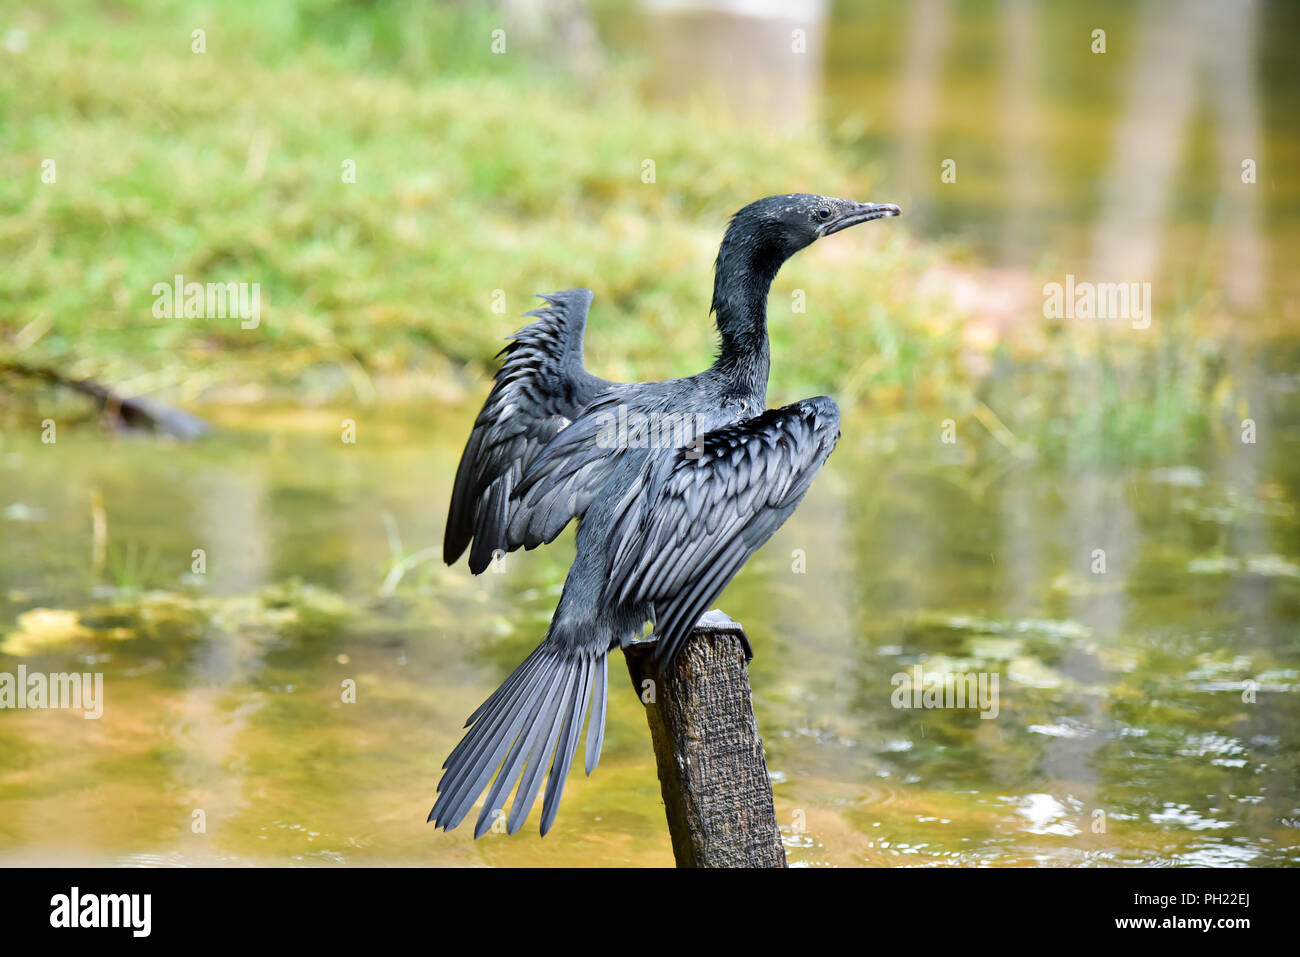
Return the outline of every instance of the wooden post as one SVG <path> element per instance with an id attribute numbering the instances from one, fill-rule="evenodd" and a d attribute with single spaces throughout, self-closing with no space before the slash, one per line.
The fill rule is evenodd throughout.
<path id="1" fill-rule="evenodd" d="M 633 685 L 643 702 L 652 689 L 654 699 L 645 703 L 677 867 L 782 867 L 786 865 L 763 748 L 752 708 L 747 666 L 752 654 L 743 627 L 716 609 L 703 616 L 665 674 L 656 670 L 650 653 L 657 643 L 653 635 L 624 649 Z"/>

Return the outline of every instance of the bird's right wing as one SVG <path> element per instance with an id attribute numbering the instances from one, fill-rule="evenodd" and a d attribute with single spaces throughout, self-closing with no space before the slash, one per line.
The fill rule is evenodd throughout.
<path id="1" fill-rule="evenodd" d="M 647 483 L 628 490 L 609 538 L 608 572 L 601 601 L 610 605 L 651 604 L 658 643 L 655 653 L 661 663 L 669 663 L 700 617 L 750 557 L 791 515 L 839 438 L 838 406 L 829 398 L 818 396 L 706 433 L 696 456 L 682 449 L 665 468 L 654 471 Z"/>
<path id="2" fill-rule="evenodd" d="M 615 384 L 588 374 L 583 364 L 583 337 L 592 293 L 584 288 L 542 296 L 548 305 L 528 313 L 537 320 L 519 330 L 501 353 L 506 359 L 496 375 L 494 387 L 477 418 L 458 467 L 450 505 L 444 541 L 444 560 L 452 565 L 471 543 L 469 562 L 472 573 L 483 572 L 497 549 L 512 550 L 505 534 L 511 522 L 514 488 L 535 457 L 597 396 Z"/>

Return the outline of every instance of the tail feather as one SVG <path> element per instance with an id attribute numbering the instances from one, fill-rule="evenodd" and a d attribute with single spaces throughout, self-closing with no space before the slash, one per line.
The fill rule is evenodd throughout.
<path id="1" fill-rule="evenodd" d="M 448 828 L 456 826 L 473 805 L 475 800 L 487 785 L 509 747 L 540 705 L 545 690 L 555 677 L 551 659 L 543 659 L 531 678 L 507 701 L 501 702 L 502 712 L 474 725 L 448 763 L 448 767 L 439 784 L 440 795 L 429 818 Z"/>
<path id="2" fill-rule="evenodd" d="M 552 757 L 556 752 L 556 743 L 567 711 L 575 706 L 572 695 L 579 671 L 571 670 L 566 674 L 563 689 L 553 697 L 545 722 L 538 723 L 545 736 L 543 747 L 531 749 L 525 769 L 520 778 L 507 823 L 507 832 L 512 835 L 520 827 L 533 805 Z"/>
<path id="3" fill-rule="evenodd" d="M 595 690 L 593 694 L 593 710 L 589 724 L 585 750 L 585 772 L 589 777 L 598 764 L 603 744 L 607 695 L 607 675 L 608 655 L 603 653 L 595 664 Z"/>
<path id="4" fill-rule="evenodd" d="M 540 648 L 531 653 L 528 657 L 504 683 L 493 692 L 465 722 L 464 727 L 468 728 L 491 714 L 497 714 L 509 699 L 510 693 L 533 674 L 537 668 L 545 664 L 548 659 L 541 655 Z M 443 766 L 445 768 L 466 743 L 469 739 L 468 734 L 451 754 Z"/>
<path id="5" fill-rule="evenodd" d="M 584 666 L 579 673 L 578 680 L 565 720 L 564 728 L 548 776 L 540 829 L 543 836 L 549 831 L 557 814 L 565 782 L 575 754 L 579 735 L 587 713 L 594 669 L 591 659 L 584 659 Z"/>
<path id="6" fill-rule="evenodd" d="M 516 697 L 502 702 L 498 711 L 484 718 L 467 734 L 448 759 L 446 769 L 438 785 L 439 791 L 451 794 L 466 791 L 472 800 L 486 785 L 492 772 L 500 762 L 508 746 L 519 733 L 532 714 L 536 698 L 540 695 L 552 676 L 548 670 L 539 667 L 526 684 L 520 687 Z"/>
<path id="7" fill-rule="evenodd" d="M 477 838 L 490 828 L 495 813 L 513 789 L 515 793 L 506 828 L 511 835 L 521 826 L 532 807 L 545 775 L 546 783 L 541 832 L 544 836 L 553 824 L 584 720 L 588 723 L 586 750 L 587 774 L 595 767 L 603 741 L 607 687 L 607 653 L 574 655 L 557 650 L 552 642 L 543 642 L 471 716 L 467 723 L 468 731 L 444 763 L 444 772 L 429 820 L 447 831 L 459 825 L 486 788 L 488 793 L 474 832 Z"/>
<path id="8" fill-rule="evenodd" d="M 490 826 L 496 810 L 500 808 L 504 810 L 505 799 L 524 774 L 528 760 L 539 745 L 539 737 L 551 724 L 559 703 L 557 687 L 564 677 L 557 674 L 545 692 L 545 697 L 538 702 L 525 728 L 519 735 L 486 796 L 483 808 L 475 828 L 475 838 L 480 837 Z M 517 826 L 507 821 L 507 833 L 513 833 Z M 514 804 L 519 804 L 518 796 L 523 794 L 521 789 Z"/>

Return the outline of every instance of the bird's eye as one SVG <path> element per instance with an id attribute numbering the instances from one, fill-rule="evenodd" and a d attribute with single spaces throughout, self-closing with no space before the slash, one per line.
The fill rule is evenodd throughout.
<path id="1" fill-rule="evenodd" d="M 821 207 L 816 210 L 815 215 L 818 220 L 822 222 L 828 221 L 832 216 L 832 211 L 827 207 Z"/>

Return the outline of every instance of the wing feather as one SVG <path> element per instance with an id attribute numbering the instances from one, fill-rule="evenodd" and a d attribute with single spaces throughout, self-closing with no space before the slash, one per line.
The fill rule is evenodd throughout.
<path id="1" fill-rule="evenodd" d="M 547 305 L 526 314 L 537 318 L 514 334 L 500 355 L 505 357 L 490 394 L 477 418 L 456 473 L 444 541 L 444 560 L 451 565 L 472 544 L 470 566 L 475 575 L 485 569 L 496 549 L 513 550 L 507 534 L 516 508 L 513 492 L 530 465 L 548 444 L 575 419 L 593 398 L 617 385 L 589 374 L 583 364 L 583 339 L 592 293 L 584 288 L 541 296 Z"/>
<path id="2" fill-rule="evenodd" d="M 680 453 L 663 466 L 665 474 L 640 487 L 647 490 L 630 500 L 612 530 L 603 601 L 653 605 L 659 643 L 656 654 L 662 664 L 670 661 L 697 621 L 753 553 L 778 529 L 795 509 L 839 438 L 839 410 L 830 398 L 820 397 L 798 402 L 705 434 L 697 458 Z"/>

